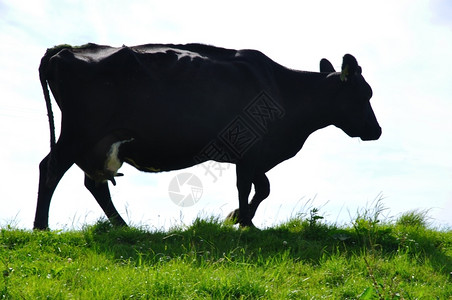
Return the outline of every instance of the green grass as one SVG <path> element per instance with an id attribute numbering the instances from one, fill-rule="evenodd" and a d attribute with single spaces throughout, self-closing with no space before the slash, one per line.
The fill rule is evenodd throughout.
<path id="1" fill-rule="evenodd" d="M 377 204 L 374 210 L 361 211 L 349 227 L 325 224 L 315 208 L 307 217 L 299 216 L 273 228 L 262 229 L 241 229 L 223 223 L 216 219 L 197 219 L 191 226 L 164 231 L 149 231 L 142 228 L 114 228 L 107 222 L 101 221 L 80 231 L 27 231 L 8 227 L 0 230 L 0 299 L 237 299 L 452 299 L 452 231 L 429 229 L 425 212 L 408 212 L 391 223 L 380 220 L 382 208 Z"/>

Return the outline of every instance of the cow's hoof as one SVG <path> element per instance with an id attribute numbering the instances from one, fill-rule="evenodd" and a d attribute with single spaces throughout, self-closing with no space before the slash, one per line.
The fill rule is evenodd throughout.
<path id="1" fill-rule="evenodd" d="M 118 215 L 112 216 L 114 217 L 109 218 L 110 223 L 114 226 L 113 227 L 121 228 L 122 227 L 127 228 L 128 226 L 126 222 Z"/>
<path id="2" fill-rule="evenodd" d="M 47 225 L 47 227 L 41 226 L 34 226 L 33 229 L 35 231 L 50 231 L 50 229 Z"/>
<path id="3" fill-rule="evenodd" d="M 247 222 L 239 222 L 239 224 L 240 228 L 247 229 L 257 229 L 257 227 L 255 227 L 255 225 L 251 222 L 253 221 L 249 221 Z"/>
<path id="4" fill-rule="evenodd" d="M 33 230 L 44 231 L 48 231 L 50 230 L 48 224 L 49 223 L 43 223 L 37 222 L 35 221 L 34 223 Z"/>
<path id="5" fill-rule="evenodd" d="M 231 212 L 227 215 L 226 220 L 229 223 L 234 224 L 238 224 L 239 222 L 240 212 L 239 214 L 239 209 L 237 209 Z"/>
<path id="6" fill-rule="evenodd" d="M 247 220 L 243 218 L 241 218 L 240 213 L 238 208 L 227 215 L 226 220 L 227 223 L 232 224 L 239 224 L 241 228 L 256 228 L 252 222 L 251 219 Z"/>

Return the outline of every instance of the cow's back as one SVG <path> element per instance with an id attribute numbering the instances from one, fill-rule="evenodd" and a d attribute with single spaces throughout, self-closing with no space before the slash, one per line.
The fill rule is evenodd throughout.
<path id="1" fill-rule="evenodd" d="M 237 51 L 197 44 L 179 45 L 152 44 L 133 47 L 122 47 L 118 48 L 89 44 L 83 47 L 63 49 L 51 59 L 52 74 L 49 84 L 63 113 L 63 129 L 74 132 L 83 143 L 85 148 L 93 147 L 95 142 L 119 130 L 127 130 L 130 136 L 135 138 L 135 144 L 149 153 L 149 158 L 160 157 L 160 161 L 166 160 L 171 164 L 192 159 L 243 113 L 244 109 L 264 90 L 271 93 L 271 75 L 272 61 L 258 51 L 248 50 Z"/>

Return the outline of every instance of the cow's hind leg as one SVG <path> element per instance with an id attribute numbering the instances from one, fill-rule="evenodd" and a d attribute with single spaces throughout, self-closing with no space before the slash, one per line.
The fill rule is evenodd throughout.
<path id="1" fill-rule="evenodd" d="M 86 188 L 89 190 L 103 210 L 106 215 L 111 223 L 115 226 L 127 226 L 126 222 L 122 218 L 117 211 L 111 199 L 111 196 L 109 190 L 108 183 L 106 182 L 96 184 L 94 180 L 90 179 L 86 174 L 84 183 Z"/>
<path id="2" fill-rule="evenodd" d="M 34 223 L 34 229 L 39 229 L 43 230 L 48 228 L 49 209 L 52 196 L 59 182 L 65 173 L 73 164 L 72 160 L 70 159 L 70 155 L 59 155 L 65 152 L 58 152 L 58 145 L 56 145 L 56 149 L 52 153 L 52 159 L 50 153 L 42 160 L 39 166 L 40 172 L 37 206 Z"/>
<path id="3" fill-rule="evenodd" d="M 263 172 L 262 174 L 257 175 L 253 178 L 252 182 L 255 188 L 255 193 L 250 203 L 247 203 L 247 217 L 251 221 L 254 216 L 259 205 L 263 200 L 267 198 L 270 192 L 270 187 L 269 180 Z M 244 218 L 241 218 L 241 212 L 240 208 L 230 213 L 227 217 L 227 219 L 232 220 L 243 225 L 240 221 Z M 248 194 L 249 196 L 249 191 Z"/>

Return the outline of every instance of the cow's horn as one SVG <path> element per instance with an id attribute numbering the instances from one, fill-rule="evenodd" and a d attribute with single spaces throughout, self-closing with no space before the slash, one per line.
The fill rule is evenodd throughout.
<path id="1" fill-rule="evenodd" d="M 345 65 L 341 72 L 340 76 L 340 80 L 343 82 L 346 82 L 347 80 L 347 78 L 349 74 L 349 66 L 347 65 Z"/>

